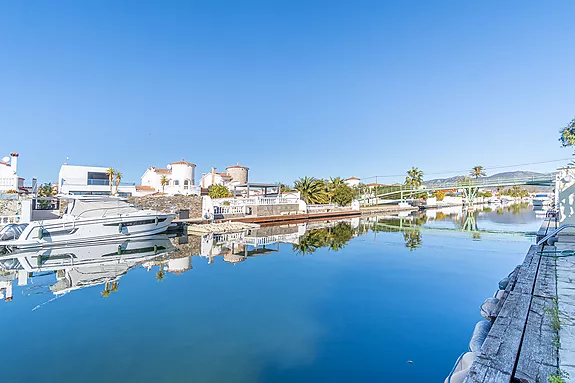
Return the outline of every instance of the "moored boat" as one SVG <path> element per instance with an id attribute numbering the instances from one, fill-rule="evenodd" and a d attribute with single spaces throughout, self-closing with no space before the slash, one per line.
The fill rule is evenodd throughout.
<path id="1" fill-rule="evenodd" d="M 0 240 L 0 247 L 12 251 L 16 249 L 29 249 L 44 248 L 63 245 L 70 245 L 141 237 L 165 232 L 175 217 L 175 214 L 149 210 L 141 210 L 128 203 L 125 199 L 105 196 L 67 196 L 59 198 L 68 200 L 68 208 L 62 217 L 58 219 L 42 221 L 35 221 L 15 227 L 6 228 L 2 230 L 11 232 L 11 238 L 7 240 Z"/>

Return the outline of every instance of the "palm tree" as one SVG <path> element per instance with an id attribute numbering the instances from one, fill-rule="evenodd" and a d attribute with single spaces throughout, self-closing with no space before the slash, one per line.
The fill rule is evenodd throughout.
<path id="1" fill-rule="evenodd" d="M 479 177 L 486 176 L 486 172 L 484 170 L 483 166 L 477 165 L 472 168 L 470 172 L 470 176 L 475 177 L 476 181 Z"/>
<path id="2" fill-rule="evenodd" d="M 328 202 L 328 197 L 324 182 L 313 177 L 308 177 L 306 176 L 295 181 L 294 186 L 295 189 L 300 192 L 301 197 L 306 203 L 313 204 L 319 204 Z"/>
<path id="3" fill-rule="evenodd" d="M 416 188 L 422 185 L 423 181 L 423 172 L 417 168 L 416 167 L 412 167 L 411 169 L 407 171 L 407 175 L 405 181 L 405 185 L 412 186 L 410 187 Z"/>
<path id="4" fill-rule="evenodd" d="M 116 174 L 116 170 L 114 168 L 110 167 L 111 168 L 107 169 L 106 174 L 109 178 L 110 194 L 114 194 L 112 193 L 113 189 L 113 183 L 114 175 Z"/>
<path id="5" fill-rule="evenodd" d="M 111 292 L 117 292 L 118 288 L 118 283 L 119 282 L 115 281 L 112 283 Z"/>
<path id="6" fill-rule="evenodd" d="M 116 188 L 116 194 L 120 193 L 119 192 L 119 186 L 122 178 L 122 174 L 118 171 L 119 172 L 116 172 L 115 182 Z"/>
<path id="7" fill-rule="evenodd" d="M 160 180 L 160 181 L 162 188 L 162 193 L 164 193 L 164 190 L 165 186 L 169 184 L 169 179 L 164 175 L 163 175 Z"/>
<path id="8" fill-rule="evenodd" d="M 330 183 L 332 187 L 341 186 L 341 185 L 345 185 L 345 181 L 340 177 L 330 177 Z"/>
<path id="9" fill-rule="evenodd" d="M 423 172 L 417 168 L 416 167 L 412 167 L 411 169 L 407 171 L 407 175 L 405 179 L 405 185 L 410 187 L 412 189 L 416 189 L 418 188 L 422 185 L 423 181 Z M 415 193 L 412 194 L 415 195 Z"/>
<path id="10" fill-rule="evenodd" d="M 104 290 L 101 293 L 102 297 L 107 298 L 110 294 L 109 282 L 107 282 L 106 281 L 105 286 Z"/>
<path id="11" fill-rule="evenodd" d="M 165 271 L 163 269 L 162 265 L 160 265 L 160 269 L 159 270 L 156 274 L 156 279 L 157 277 L 158 282 L 162 281 L 165 275 Z"/>

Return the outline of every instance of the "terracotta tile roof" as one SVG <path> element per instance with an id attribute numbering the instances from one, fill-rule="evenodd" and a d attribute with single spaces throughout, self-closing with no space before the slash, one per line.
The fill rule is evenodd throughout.
<path id="1" fill-rule="evenodd" d="M 4 162 L 0 161 L 0 165 L 11 166 L 9 164 Z"/>
<path id="2" fill-rule="evenodd" d="M 171 174 L 171 170 L 167 169 L 161 169 L 155 168 L 151 168 L 152 171 L 156 173 L 165 174 Z"/>
<path id="3" fill-rule="evenodd" d="M 249 169 L 248 170 L 250 169 L 244 166 L 239 165 L 239 163 L 235 164 L 237 165 L 234 165 L 226 167 L 226 169 L 235 168 Z"/>
<path id="4" fill-rule="evenodd" d="M 359 178 L 355 177 L 351 177 L 349 178 L 345 179 L 347 180 L 361 180 Z"/>
<path id="5" fill-rule="evenodd" d="M 136 190 L 143 191 L 155 191 L 155 188 L 145 185 L 141 185 L 143 186 L 135 186 Z"/>
<path id="6" fill-rule="evenodd" d="M 192 163 L 188 162 L 183 159 L 181 161 L 177 161 L 177 162 L 170 163 L 170 165 L 179 164 L 187 165 L 193 167 L 197 166 L 196 165 Z"/>
<path id="7" fill-rule="evenodd" d="M 216 174 L 221 176 L 223 178 L 232 178 L 231 176 L 226 173 L 216 173 Z"/>

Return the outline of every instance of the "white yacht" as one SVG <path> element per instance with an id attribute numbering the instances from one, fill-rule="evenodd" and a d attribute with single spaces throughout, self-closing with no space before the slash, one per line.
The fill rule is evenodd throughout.
<path id="1" fill-rule="evenodd" d="M 533 198 L 532 203 L 534 207 L 549 206 L 553 204 L 553 197 L 549 194 L 543 193 L 539 193 L 541 194 L 536 194 Z"/>
<path id="2" fill-rule="evenodd" d="M 28 224 L 10 225 L 0 230 L 0 250 L 31 249 L 53 247 L 53 246 L 83 244 L 95 241 L 99 242 L 103 241 L 128 239 L 165 232 L 173 221 L 175 214 L 148 210 L 141 210 L 128 203 L 126 199 L 103 196 L 67 196 L 59 198 L 68 200 L 67 210 L 61 218 L 57 219 L 41 221 L 34 221 Z"/>

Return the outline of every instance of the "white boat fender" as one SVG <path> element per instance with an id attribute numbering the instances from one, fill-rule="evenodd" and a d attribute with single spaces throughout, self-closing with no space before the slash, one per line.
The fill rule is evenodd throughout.
<path id="1" fill-rule="evenodd" d="M 477 352 L 467 352 L 460 357 L 457 361 L 450 375 L 446 378 L 444 383 L 450 383 L 463 382 L 464 378 L 466 377 L 467 373 L 473 362 L 479 353 Z"/>
<path id="2" fill-rule="evenodd" d="M 504 278 L 499 282 L 499 289 L 501 290 L 505 290 L 508 284 L 510 279 L 509 276 Z"/>
<path id="3" fill-rule="evenodd" d="M 503 296 L 505 292 L 505 290 L 498 290 L 495 295 L 494 297 L 498 299 L 502 299 Z"/>
<path id="4" fill-rule="evenodd" d="M 450 377 L 446 379 L 445 383 L 463 383 L 468 373 L 469 369 L 468 367 L 467 369 L 456 372 Z"/>
<path id="5" fill-rule="evenodd" d="M 493 318 L 496 316 L 497 308 L 499 304 L 499 299 L 495 298 L 487 298 L 481 306 L 480 312 L 483 317 L 488 320 Z"/>
<path id="6" fill-rule="evenodd" d="M 491 327 L 491 322 L 484 320 L 477 322 L 474 331 L 469 344 L 469 350 L 472 352 L 480 352 L 482 346 L 488 334 Z"/>

